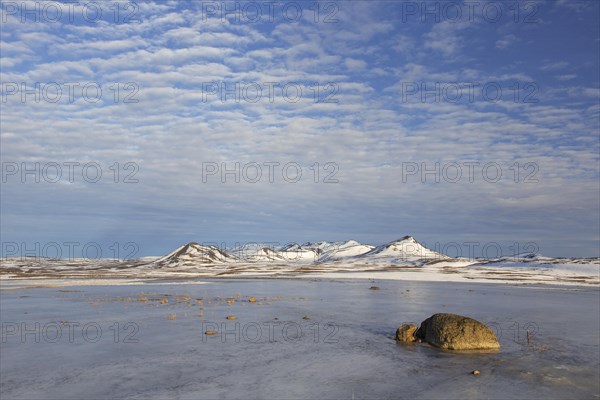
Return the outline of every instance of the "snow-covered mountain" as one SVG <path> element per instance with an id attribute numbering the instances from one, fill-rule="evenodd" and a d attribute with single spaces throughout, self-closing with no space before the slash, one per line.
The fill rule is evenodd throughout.
<path id="1" fill-rule="evenodd" d="M 290 244 L 282 247 L 278 250 L 284 255 L 286 259 L 291 261 L 295 260 L 300 261 L 325 262 L 344 259 L 361 255 L 375 248 L 371 245 L 362 244 L 354 240 L 331 242 L 324 241 L 316 242 L 307 242 L 303 244 Z"/>
<path id="2" fill-rule="evenodd" d="M 358 257 L 363 260 L 375 260 L 388 259 L 396 262 L 426 260 L 447 260 L 451 258 L 427 248 L 419 243 L 411 236 L 406 236 L 400 239 L 374 248 Z"/>
<path id="3" fill-rule="evenodd" d="M 229 250 L 228 253 L 235 257 L 240 262 L 267 262 L 278 261 L 285 262 L 286 260 L 284 256 L 272 245 L 264 243 L 253 243 L 241 245 Z"/>
<path id="4" fill-rule="evenodd" d="M 170 268 L 203 265 L 225 264 L 240 261 L 234 256 L 229 254 L 215 246 L 206 246 L 195 242 L 191 242 L 180 247 L 174 251 L 161 258 L 151 263 L 153 267 L 161 268 L 165 267 Z"/>
<path id="5" fill-rule="evenodd" d="M 362 244 L 354 240 L 350 240 L 343 242 L 334 242 L 330 243 L 326 246 L 320 246 L 321 253 L 318 261 L 323 262 L 345 259 L 351 257 L 358 257 L 374 249 L 375 247 L 371 245 Z"/>
<path id="6" fill-rule="evenodd" d="M 192 242 L 180 247 L 171 253 L 151 263 L 156 267 L 180 267 L 203 266 L 219 264 L 248 263 L 267 263 L 274 262 L 288 264 L 304 264 L 338 262 L 357 263 L 371 262 L 396 263 L 407 263 L 411 265 L 421 265 L 434 260 L 450 260 L 447 256 L 424 247 L 411 236 L 406 236 L 400 239 L 377 247 L 360 243 L 354 240 L 335 242 L 322 241 L 318 242 L 307 242 L 303 244 L 290 244 L 279 247 L 256 243 L 246 245 L 229 250 L 221 249 L 215 246 L 207 246 Z"/>
<path id="7" fill-rule="evenodd" d="M 204 245 L 194 242 L 183 245 L 167 255 L 157 259 L 147 261 L 148 265 L 157 268 L 170 268 L 202 266 L 256 263 L 303 264 L 322 263 L 373 264 L 423 265 L 438 261 L 466 261 L 466 259 L 455 259 L 430 249 L 424 246 L 411 236 L 406 236 L 402 238 L 376 247 L 371 245 L 360 243 L 354 240 L 331 242 L 324 241 L 299 244 L 294 243 L 281 246 L 264 243 L 253 243 L 230 249 L 223 249 L 213 245 Z M 513 256 L 491 259 L 470 260 L 472 264 L 490 265 L 515 264 L 553 264 L 569 262 L 570 264 L 589 263 L 587 259 L 558 259 L 547 257 L 537 254 L 522 254 Z M 136 260 L 139 264 L 145 260 Z"/>
<path id="8" fill-rule="evenodd" d="M 526 254 L 490 259 L 452 258 L 427 248 L 410 236 L 376 247 L 351 240 L 339 242 L 309 242 L 302 244 L 291 244 L 279 247 L 272 244 L 250 244 L 231 249 L 191 242 L 160 258 L 149 257 L 133 260 L 87 259 L 51 259 L 35 257 L 16 257 L 0 259 L 0 276 L 18 279 L 40 276 L 69 277 L 133 276 L 148 277 L 181 276 L 208 277 L 231 276 L 290 276 L 327 274 L 338 277 L 367 276 L 396 277 L 400 279 L 507 281 L 580 284 L 597 284 L 600 280 L 600 258 L 553 258 L 535 254 Z"/>

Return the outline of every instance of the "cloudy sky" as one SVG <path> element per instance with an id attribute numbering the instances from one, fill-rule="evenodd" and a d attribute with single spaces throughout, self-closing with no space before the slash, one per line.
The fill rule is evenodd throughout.
<path id="1" fill-rule="evenodd" d="M 362 1 L 251 3 L 189 1 L 66 3 L 50 2 L 2 2 L 1 69 L 2 75 L 1 154 L 2 160 L 1 229 L 4 254 L 8 243 L 19 243 L 21 253 L 49 243 L 100 243 L 106 257 L 114 254 L 110 244 L 115 242 L 125 256 L 129 241 L 136 244 L 135 256 L 160 255 L 187 241 L 226 244 L 261 242 L 280 243 L 352 239 L 380 245 L 408 234 L 432 248 L 498 245 L 508 254 L 510 247 L 555 256 L 599 256 L 600 227 L 599 146 L 600 97 L 599 68 L 599 2 L 549 1 L 454 3 L 444 2 Z"/>

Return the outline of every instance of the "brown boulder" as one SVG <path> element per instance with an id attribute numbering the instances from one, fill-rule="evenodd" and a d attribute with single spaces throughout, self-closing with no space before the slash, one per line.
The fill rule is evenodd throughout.
<path id="1" fill-rule="evenodd" d="M 501 347 L 493 331 L 484 324 L 471 318 L 465 317 L 460 315 L 443 313 L 438 313 L 423 321 L 415 334 L 416 338 L 420 339 L 434 346 L 445 349 L 454 350 L 496 350 Z"/>

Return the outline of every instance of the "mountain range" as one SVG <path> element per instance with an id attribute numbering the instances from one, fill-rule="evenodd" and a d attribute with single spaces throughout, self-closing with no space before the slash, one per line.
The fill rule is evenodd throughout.
<path id="1" fill-rule="evenodd" d="M 291 244 L 277 247 L 264 244 L 251 244 L 228 250 L 212 245 L 205 245 L 193 242 L 181 246 L 172 252 L 152 262 L 152 266 L 159 268 L 170 267 L 186 267 L 241 263 L 261 263 L 270 262 L 312 264 L 310 263 L 338 262 L 342 261 L 349 263 L 357 262 L 398 263 L 420 264 L 437 260 L 451 260 L 451 258 L 427 248 L 410 236 L 406 236 L 402 238 L 380 246 L 374 246 L 360 243 L 354 240 L 338 242 L 309 242 L 302 244 Z"/>
<path id="2" fill-rule="evenodd" d="M 352 240 L 337 242 L 311 242 L 278 246 L 266 243 L 254 243 L 227 249 L 213 245 L 190 242 L 161 257 L 146 257 L 130 260 L 108 259 L 72 259 L 29 257 L 9 257 L 0 259 L 0 275 L 4 281 L 44 277 L 67 278 L 140 278 L 239 277 L 256 277 L 260 276 L 279 277 L 320 276 L 348 278 L 353 277 L 378 277 L 388 279 L 500 282 L 582 284 L 598 285 L 600 281 L 600 258 L 553 258 L 531 253 L 493 258 L 455 258 L 429 249 L 409 235 L 383 245 L 373 246 Z"/>

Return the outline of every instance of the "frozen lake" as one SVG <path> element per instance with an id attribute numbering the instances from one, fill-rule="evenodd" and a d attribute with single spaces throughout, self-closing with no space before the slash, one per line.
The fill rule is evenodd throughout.
<path id="1" fill-rule="evenodd" d="M 599 398 L 600 354 L 600 293 L 597 287 L 563 287 L 379 280 L 303 280 L 232 280 L 168 281 L 126 286 L 91 286 L 0 290 L 0 318 L 2 325 L 0 368 L 0 390 L 2 399 L 201 398 L 421 398 L 425 399 L 472 398 Z M 451 312 L 479 319 L 497 332 L 502 348 L 497 354 L 447 353 L 424 344 L 402 345 L 392 340 L 396 329 L 402 322 L 420 322 L 436 312 Z M 478 377 L 469 373 L 476 369 L 482 371 Z M 217 331 L 215 335 L 204 335 L 205 330 Z M 248 296 L 254 296 L 257 302 L 248 303 Z M 227 315 L 236 315 L 236 320 L 226 320 Z M 368 289 L 376 284 L 381 290 Z"/>

